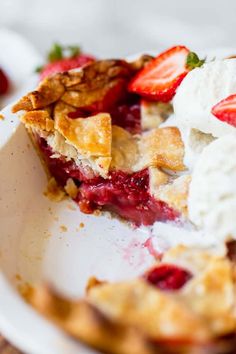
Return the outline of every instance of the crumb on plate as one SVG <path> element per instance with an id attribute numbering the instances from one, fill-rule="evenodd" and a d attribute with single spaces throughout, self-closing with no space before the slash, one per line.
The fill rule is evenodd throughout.
<path id="1" fill-rule="evenodd" d="M 44 195 L 50 199 L 52 201 L 58 202 L 64 199 L 65 195 L 65 193 L 61 187 L 58 184 L 55 179 L 55 178 L 51 177 L 49 181 L 46 189 L 44 193 Z"/>
<path id="2" fill-rule="evenodd" d="M 60 228 L 61 232 L 66 232 L 68 230 L 66 226 L 65 225 L 61 225 Z"/>

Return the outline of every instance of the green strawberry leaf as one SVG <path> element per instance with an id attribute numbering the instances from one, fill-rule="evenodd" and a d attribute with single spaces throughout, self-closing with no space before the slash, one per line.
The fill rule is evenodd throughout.
<path id="1" fill-rule="evenodd" d="M 53 62 L 59 60 L 63 58 L 63 48 L 60 44 L 56 43 L 54 43 L 51 48 L 51 49 L 48 54 L 48 60 L 49 62 Z"/>
<path id="2" fill-rule="evenodd" d="M 67 48 L 69 52 L 69 57 L 73 57 L 78 56 L 81 52 L 81 50 L 79 46 L 75 45 L 69 45 L 71 46 L 67 46 Z"/>
<path id="3" fill-rule="evenodd" d="M 197 54 L 193 52 L 189 52 L 189 53 L 186 60 L 186 67 L 191 70 L 195 68 L 200 67 L 204 64 L 206 59 L 199 59 L 198 55 Z"/>
<path id="4" fill-rule="evenodd" d="M 37 66 L 34 71 L 35 73 L 39 73 L 43 70 L 43 66 L 41 65 L 42 66 Z"/>

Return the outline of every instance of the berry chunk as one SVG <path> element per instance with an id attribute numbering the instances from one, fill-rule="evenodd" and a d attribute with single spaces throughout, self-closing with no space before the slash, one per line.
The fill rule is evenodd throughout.
<path id="1" fill-rule="evenodd" d="M 172 291 L 177 290 L 181 288 L 190 280 L 192 276 L 190 272 L 189 271 L 171 264 L 163 264 L 154 268 L 153 268 L 144 275 L 144 280 L 145 278 L 148 282 L 156 287 L 161 290 Z"/>
<path id="2" fill-rule="evenodd" d="M 235 127 L 236 127 L 236 94 L 232 94 L 234 95 L 231 95 L 225 99 L 222 100 L 218 103 L 212 108 L 211 112 L 214 116 L 220 120 L 229 124 Z"/>

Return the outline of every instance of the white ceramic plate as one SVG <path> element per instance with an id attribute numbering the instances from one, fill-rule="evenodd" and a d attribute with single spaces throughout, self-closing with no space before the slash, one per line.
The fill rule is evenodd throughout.
<path id="1" fill-rule="evenodd" d="M 6 118 L 0 122 L 0 226 L 1 230 L 0 247 L 0 263 L 2 271 L 0 275 L 0 331 L 21 349 L 30 354 L 43 354 L 94 353 L 93 351 L 75 342 L 41 317 L 21 299 L 16 290 L 26 282 L 34 284 L 43 279 L 50 281 L 60 290 L 70 296 L 82 296 L 86 282 L 90 276 L 96 276 L 101 279 L 114 280 L 127 279 L 141 273 L 155 261 L 143 245 L 149 234 L 139 229 L 133 230 L 126 224 L 114 219 L 104 216 L 90 216 L 80 213 L 74 202 L 66 201 L 59 203 L 50 202 L 43 194 L 46 184 L 46 178 L 43 169 L 24 129 L 19 123 L 16 117 L 11 114 L 9 106 L 3 112 Z"/>

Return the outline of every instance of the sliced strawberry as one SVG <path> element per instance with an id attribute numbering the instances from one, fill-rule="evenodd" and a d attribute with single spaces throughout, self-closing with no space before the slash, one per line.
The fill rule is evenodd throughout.
<path id="1" fill-rule="evenodd" d="M 66 58 L 65 58 L 52 62 L 49 63 L 44 66 L 40 74 L 40 79 L 44 79 L 47 76 L 60 72 L 62 72 L 81 67 L 93 61 L 95 59 L 91 56 L 82 54 L 74 57 Z"/>
<path id="2" fill-rule="evenodd" d="M 191 52 L 186 47 L 182 46 L 175 46 L 164 52 L 159 55 L 154 59 L 143 69 L 137 74 L 131 82 L 129 86 L 129 90 L 147 98 L 164 102 L 170 101 L 173 97 L 175 93 L 177 88 L 180 84 L 183 79 L 187 74 L 191 70 L 186 65 L 188 54 Z"/>
<path id="3" fill-rule="evenodd" d="M 235 127 L 236 127 L 236 94 L 232 94 L 234 95 L 231 95 L 225 99 L 222 100 L 218 103 L 212 108 L 211 112 L 214 116 L 220 120 L 229 124 Z"/>
<path id="4" fill-rule="evenodd" d="M 1 68 L 0 71 L 0 95 L 6 94 L 9 88 L 9 81 L 5 73 Z"/>

